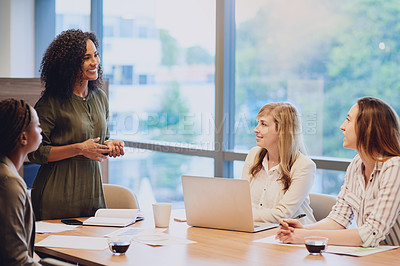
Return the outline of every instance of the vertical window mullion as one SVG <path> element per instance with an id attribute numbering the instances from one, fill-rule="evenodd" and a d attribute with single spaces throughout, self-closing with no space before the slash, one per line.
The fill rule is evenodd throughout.
<path id="1" fill-rule="evenodd" d="M 216 154 L 215 159 L 214 176 L 233 177 L 233 161 L 224 161 L 224 151 L 234 149 L 234 143 L 235 89 L 235 1 L 227 0 L 216 0 L 216 51 L 215 62 L 216 66 L 215 75 L 215 89 L 216 93 L 215 98 L 215 150 Z"/>
<path id="2" fill-rule="evenodd" d="M 54 38 L 56 31 L 56 4 L 55 0 L 36 0 L 35 3 L 35 69 L 34 76 L 39 78 L 39 71 L 42 57 L 45 52 L 47 48 Z"/>
<path id="3" fill-rule="evenodd" d="M 223 136 L 224 114 L 224 42 L 225 38 L 224 33 L 225 32 L 224 28 L 225 4 L 225 0 L 216 0 L 216 38 L 215 61 L 215 138 L 214 143 L 215 150 L 214 169 L 214 176 L 223 176 Z"/>
<path id="4" fill-rule="evenodd" d="M 99 51 L 100 57 L 102 57 L 103 37 L 103 0 L 91 0 L 90 25 L 91 31 L 95 33 L 100 43 Z"/>
<path id="5" fill-rule="evenodd" d="M 223 139 L 224 139 L 223 151 L 229 150 L 230 151 L 234 149 L 234 142 L 235 138 L 234 134 L 235 116 L 235 45 L 236 41 L 235 34 L 235 1 L 225 0 L 225 14 L 224 18 L 225 22 L 225 30 L 224 37 L 225 35 L 224 50 L 224 114 L 226 114 L 226 122 L 224 125 Z M 234 174 L 233 169 L 233 161 L 224 160 L 223 171 L 223 177 L 228 177 L 233 178 Z"/>

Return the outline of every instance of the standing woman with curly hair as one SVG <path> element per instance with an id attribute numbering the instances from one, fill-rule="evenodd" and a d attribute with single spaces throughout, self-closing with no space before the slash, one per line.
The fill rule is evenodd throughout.
<path id="1" fill-rule="evenodd" d="M 251 193 L 253 209 L 253 217 L 256 222 L 262 222 L 277 223 L 281 219 L 291 217 L 291 218 L 300 216 L 303 223 L 309 223 L 316 222 L 310 205 L 309 194 L 314 182 L 316 167 L 314 162 L 305 155 L 305 150 L 302 138 L 301 125 L 301 121 L 298 113 L 295 107 L 289 103 L 271 103 L 262 107 L 257 116 L 258 124 L 254 131 L 256 135 L 256 140 L 257 146 L 251 149 L 246 158 L 243 171 L 242 178 L 250 182 Z"/>
<path id="2" fill-rule="evenodd" d="M 38 150 L 28 155 L 30 161 L 42 164 L 32 186 L 32 197 L 33 207 L 37 220 L 73 217 L 92 216 L 97 209 L 106 207 L 102 186 L 100 166 L 99 162 L 106 158 L 105 153 L 113 157 L 124 155 L 124 142 L 117 140 L 109 140 L 109 133 L 108 122 L 109 114 L 108 101 L 105 94 L 100 88 L 102 84 L 102 72 L 98 50 L 98 42 L 95 34 L 76 30 L 67 30 L 58 35 L 45 52 L 41 65 L 41 79 L 45 87 L 43 94 L 35 106 L 42 128 L 43 141 Z"/>

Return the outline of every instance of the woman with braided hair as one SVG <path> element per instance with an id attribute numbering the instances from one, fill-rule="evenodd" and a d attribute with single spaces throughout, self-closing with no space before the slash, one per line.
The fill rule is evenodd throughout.
<path id="1" fill-rule="evenodd" d="M 21 168 L 25 159 L 27 154 L 37 149 L 42 139 L 41 134 L 41 130 L 38 117 L 34 109 L 22 100 L 9 99 L 0 101 L 0 123 L 3 127 L 0 131 L 0 225 L 0 242 L 2 246 L 0 250 L 0 265 L 40 265 L 33 260 L 33 253 L 35 232 L 34 229 L 35 222 L 30 198 L 27 191 L 27 187 L 23 179 L 18 173 L 17 169 Z"/>
<path id="2" fill-rule="evenodd" d="M 108 101 L 105 94 L 100 88 L 102 84 L 102 74 L 98 50 L 98 40 L 94 34 L 77 30 L 67 30 L 58 35 L 53 41 L 45 52 L 41 65 L 41 80 L 45 87 L 43 94 L 35 106 L 43 131 L 43 141 L 38 150 L 28 155 L 31 162 L 42 164 L 32 186 L 32 201 L 35 214 L 37 220 L 73 217 L 93 216 L 97 209 L 106 207 L 102 186 L 101 174 L 99 161 L 106 158 L 105 154 L 114 157 L 124 155 L 124 142 L 117 140 L 109 140 L 108 118 L 109 114 Z"/>

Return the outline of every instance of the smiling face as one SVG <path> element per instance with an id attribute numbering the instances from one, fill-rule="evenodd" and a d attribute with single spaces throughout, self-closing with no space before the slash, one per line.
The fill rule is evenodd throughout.
<path id="1" fill-rule="evenodd" d="M 96 47 L 92 41 L 92 40 L 88 39 L 86 42 L 86 52 L 83 60 L 82 71 L 82 81 L 86 81 L 95 80 L 98 78 L 98 70 L 100 62 L 100 58 Z"/>
<path id="2" fill-rule="evenodd" d="M 276 127 L 276 124 L 273 117 L 272 116 L 268 114 L 269 115 L 264 115 L 259 117 L 259 119 L 258 124 L 254 130 L 254 131 L 256 135 L 256 140 L 257 146 L 269 150 L 273 148 L 277 148 L 279 139 L 279 134 Z"/>
<path id="3" fill-rule="evenodd" d="M 356 151 L 357 145 L 357 139 L 355 127 L 355 124 L 359 110 L 358 105 L 354 105 L 350 110 L 348 114 L 346 119 L 341 126 L 340 129 L 343 130 L 343 135 L 345 136 L 343 140 L 343 147 L 346 148 L 351 149 L 355 149 Z"/>

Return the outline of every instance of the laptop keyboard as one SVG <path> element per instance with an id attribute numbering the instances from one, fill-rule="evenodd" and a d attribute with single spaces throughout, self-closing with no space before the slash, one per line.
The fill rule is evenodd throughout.
<path id="1" fill-rule="evenodd" d="M 255 222 L 254 224 L 254 228 L 258 228 L 266 225 L 264 224 L 266 223 L 261 223 Z"/>

